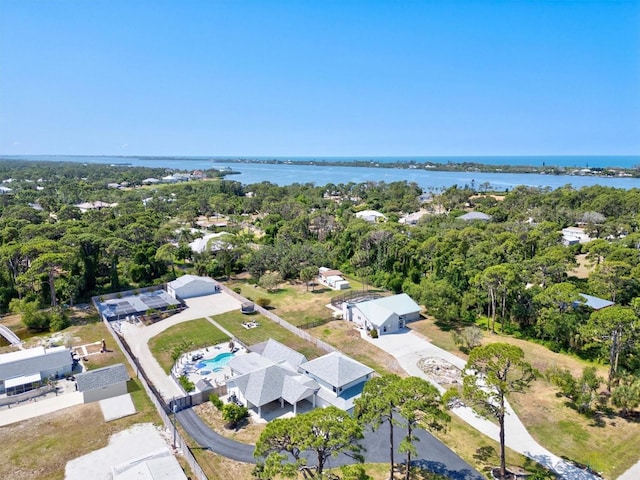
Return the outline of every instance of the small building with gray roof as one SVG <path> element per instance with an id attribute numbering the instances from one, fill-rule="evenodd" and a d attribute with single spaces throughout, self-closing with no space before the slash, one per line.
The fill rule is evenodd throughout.
<path id="1" fill-rule="evenodd" d="M 196 297 L 213 294 L 220 291 L 220 286 L 216 281 L 208 277 L 197 276 L 189 274 L 180 277 L 172 281 L 167 283 L 167 292 L 171 297 L 176 298 L 184 299 Z"/>
<path id="2" fill-rule="evenodd" d="M 76 382 L 77 390 L 82 393 L 83 397 L 84 403 L 90 403 L 125 394 L 128 392 L 127 387 L 127 382 L 130 378 L 125 366 L 121 363 L 89 371 L 76 375 Z"/>

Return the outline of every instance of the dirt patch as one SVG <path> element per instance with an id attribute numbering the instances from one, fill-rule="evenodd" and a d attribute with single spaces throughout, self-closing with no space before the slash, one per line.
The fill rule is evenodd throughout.
<path id="1" fill-rule="evenodd" d="M 582 279 L 587 279 L 592 271 L 595 269 L 595 265 L 591 261 L 586 258 L 588 256 L 585 254 L 580 254 L 575 256 L 577 266 L 567 272 L 569 276 L 573 276 Z"/>
<path id="2" fill-rule="evenodd" d="M 265 424 L 254 423 L 249 417 L 246 423 L 236 430 L 231 430 L 224 427 L 225 422 L 220 411 L 210 402 L 206 402 L 193 408 L 195 411 L 205 423 L 217 433 L 228 438 L 245 443 L 255 444 L 265 427 Z"/>

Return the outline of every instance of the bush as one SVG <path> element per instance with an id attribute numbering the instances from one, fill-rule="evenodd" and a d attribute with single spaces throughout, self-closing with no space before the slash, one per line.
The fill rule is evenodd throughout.
<path id="1" fill-rule="evenodd" d="M 259 306 L 263 308 L 267 308 L 271 303 L 271 299 L 263 297 L 259 298 L 258 298 L 255 303 Z"/>
<path id="2" fill-rule="evenodd" d="M 236 293 L 239 294 L 241 294 L 241 287 L 237 286 L 235 288 L 234 286 L 232 290 Z"/>
<path id="3" fill-rule="evenodd" d="M 61 311 L 55 311 L 50 314 L 50 318 L 49 327 L 51 331 L 60 331 L 65 329 L 70 326 L 71 323 L 67 316 Z"/>
<path id="4" fill-rule="evenodd" d="M 210 402 L 215 406 L 217 410 L 222 410 L 222 409 L 224 405 L 222 401 L 219 397 L 219 396 L 215 394 L 211 394 L 209 397 Z"/>
<path id="5" fill-rule="evenodd" d="M 243 420 L 248 417 L 249 413 L 248 409 L 246 407 L 238 405 L 235 403 L 227 403 L 222 408 L 222 418 L 228 422 L 227 428 L 237 428 L 238 424 Z"/>
<path id="6" fill-rule="evenodd" d="M 179 382 L 183 389 L 188 393 L 194 390 L 195 390 L 195 384 L 189 380 L 187 376 L 183 375 L 179 377 Z"/>
<path id="7" fill-rule="evenodd" d="M 370 329 L 368 333 L 371 338 L 378 338 L 378 331 L 375 329 Z"/>
<path id="8" fill-rule="evenodd" d="M 463 351 L 467 352 L 476 347 L 481 346 L 482 333 L 481 329 L 475 326 L 471 326 L 463 329 L 460 333 L 454 332 L 452 333 L 454 342 Z"/>

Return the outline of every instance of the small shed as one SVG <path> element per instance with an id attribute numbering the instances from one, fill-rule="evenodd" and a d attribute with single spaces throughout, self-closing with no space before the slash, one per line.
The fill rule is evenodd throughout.
<path id="1" fill-rule="evenodd" d="M 220 291 L 220 287 L 216 281 L 208 277 L 197 276 L 188 274 L 181 277 L 167 284 L 167 293 L 173 297 L 184 299 L 207 295 L 213 294 Z"/>
<path id="2" fill-rule="evenodd" d="M 77 390 L 82 393 L 84 403 L 90 403 L 125 394 L 127 393 L 127 382 L 129 378 L 125 365 L 121 363 L 93 370 L 76 375 L 76 380 Z"/>

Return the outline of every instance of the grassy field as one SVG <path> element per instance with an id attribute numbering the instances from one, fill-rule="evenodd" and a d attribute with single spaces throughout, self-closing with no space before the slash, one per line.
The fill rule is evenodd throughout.
<path id="1" fill-rule="evenodd" d="M 150 350 L 158 362 L 168 375 L 174 362 L 171 355 L 174 348 L 178 348 L 184 345 L 188 345 L 190 350 L 228 342 L 229 337 L 212 324 L 205 318 L 195 320 L 178 324 L 167 329 L 149 340 L 149 346 Z"/>
<path id="2" fill-rule="evenodd" d="M 606 478 L 615 478 L 632 466 L 640 457 L 640 423 L 637 419 L 631 420 L 615 415 L 603 415 L 593 418 L 582 415 L 568 405 L 567 400 L 556 395 L 557 389 L 541 378 L 534 382 L 530 390 L 523 394 L 513 395 L 509 398 L 512 405 L 531 434 L 538 442 L 557 455 L 563 456 L 589 466 L 599 472 L 603 473 Z M 482 340 L 483 344 L 503 342 L 519 346 L 525 352 L 525 359 L 541 372 L 553 366 L 569 369 L 576 376 L 580 375 L 585 366 L 595 365 L 601 377 L 607 376 L 607 366 L 593 364 L 573 356 L 553 352 L 542 345 L 505 335 L 485 333 Z M 466 357 L 453 342 L 451 332 L 440 329 L 431 318 L 410 324 L 412 328 L 428 338 L 435 344 L 454 353 L 462 358 Z"/>
<path id="3" fill-rule="evenodd" d="M 248 316 L 237 311 L 222 314 L 212 318 L 230 332 L 237 338 L 245 344 L 249 346 L 265 341 L 271 338 L 278 341 L 303 354 L 309 359 L 316 358 L 326 353 L 314 345 L 299 337 L 263 316 L 257 314 Z M 250 329 L 246 329 L 241 324 L 249 319 L 258 322 L 260 326 Z"/>
<path id="4" fill-rule="evenodd" d="M 0 446 L 0 455 L 4 460 L 0 464 L 0 477 L 6 480 L 21 479 L 63 479 L 66 462 L 107 445 L 110 435 L 126 429 L 137 423 L 151 422 L 159 425 L 161 421 L 154 407 L 137 379 L 133 379 L 128 382 L 128 389 L 131 394 L 137 413 L 133 415 L 109 422 L 105 422 L 98 403 L 77 406 L 0 428 L 0 436 L 11 441 L 2 442 Z M 77 323 L 54 338 L 65 338 L 71 346 L 88 344 L 105 338 L 109 352 L 88 357 L 87 367 L 96 368 L 117 363 L 127 363 L 123 354 L 115 345 L 105 325 L 93 316 L 83 316 Z"/>

